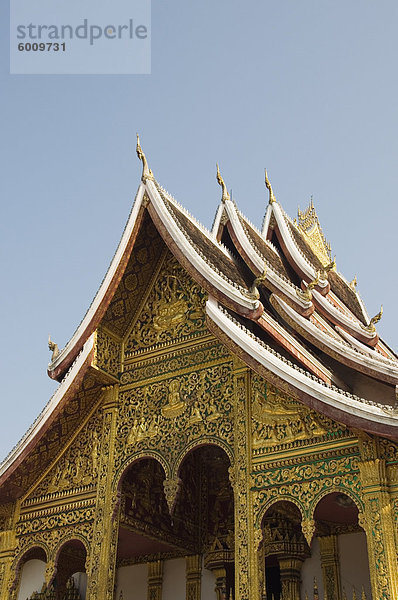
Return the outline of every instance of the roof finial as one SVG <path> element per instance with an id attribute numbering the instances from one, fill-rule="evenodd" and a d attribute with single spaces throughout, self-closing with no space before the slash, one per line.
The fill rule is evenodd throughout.
<path id="1" fill-rule="evenodd" d="M 58 345 L 51 340 L 51 336 L 49 334 L 48 343 L 48 349 L 52 351 L 52 355 L 51 360 L 54 361 L 59 355 L 59 350 Z"/>
<path id="2" fill-rule="evenodd" d="M 140 143 L 139 135 L 137 132 L 137 141 L 136 150 L 138 158 L 142 161 L 143 167 L 141 180 L 145 183 L 145 181 L 149 179 L 153 180 L 153 174 L 151 170 L 149 169 L 147 160 L 145 155 L 143 151 L 142 150 Z"/>
<path id="3" fill-rule="evenodd" d="M 224 204 L 226 200 L 230 200 L 230 196 L 227 190 L 226 184 L 225 183 L 220 173 L 219 167 L 218 163 L 216 164 L 217 168 L 217 181 L 222 188 L 222 201 Z"/>
<path id="4" fill-rule="evenodd" d="M 383 306 L 381 306 L 380 312 L 375 315 L 375 316 L 371 318 L 369 323 L 367 327 L 366 328 L 368 331 L 373 332 L 375 331 L 375 324 L 379 322 L 382 316 L 383 312 Z"/>
<path id="5" fill-rule="evenodd" d="M 310 302 L 312 299 L 312 290 L 318 285 L 320 278 L 320 271 L 316 272 L 316 277 L 311 282 L 307 284 L 306 288 L 303 290 L 299 288 L 296 291 L 297 296 L 302 300 Z"/>
<path id="6" fill-rule="evenodd" d="M 349 283 L 349 287 L 353 290 L 355 291 L 355 290 L 357 286 L 357 276 L 355 275 L 353 280 Z"/>
<path id="7" fill-rule="evenodd" d="M 265 184 L 269 192 L 269 204 L 276 202 L 276 199 L 273 192 L 272 187 L 267 174 L 267 170 L 265 168 Z"/>

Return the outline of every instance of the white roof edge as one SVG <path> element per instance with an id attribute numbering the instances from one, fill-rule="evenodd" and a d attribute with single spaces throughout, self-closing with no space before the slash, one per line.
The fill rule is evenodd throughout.
<path id="1" fill-rule="evenodd" d="M 216 300 L 209 298 L 206 304 L 206 312 L 213 322 L 224 331 L 228 332 L 228 336 L 248 354 L 268 370 L 297 389 L 336 409 L 350 414 L 360 418 L 380 423 L 398 428 L 398 417 L 388 414 L 388 410 L 367 402 L 363 399 L 354 397 L 347 393 L 341 392 L 335 388 L 327 386 L 314 377 L 310 377 L 301 370 L 297 368 L 270 351 L 248 334 L 244 329 L 239 326 L 223 312 L 219 308 Z"/>
<path id="2" fill-rule="evenodd" d="M 374 370 L 382 372 L 390 376 L 398 377 L 398 364 L 387 358 L 377 355 L 370 355 L 370 350 L 364 345 L 359 346 L 359 342 L 338 327 L 336 327 L 337 331 L 347 337 L 347 341 L 355 340 L 358 345 L 358 350 L 362 351 L 360 356 L 358 352 L 345 343 L 325 334 L 309 320 L 304 318 L 295 311 L 282 299 L 274 294 L 274 299 L 289 316 L 291 318 L 299 322 L 301 327 L 313 336 L 318 338 L 320 342 L 327 344 L 344 358 L 344 355 L 354 361 L 365 365 Z"/>
<path id="3" fill-rule="evenodd" d="M 190 261 L 199 273 L 208 280 L 226 296 L 247 309 L 252 311 L 257 309 L 259 305 L 259 301 L 248 298 L 237 288 L 212 269 L 209 269 L 209 266 L 192 245 L 187 243 L 185 236 L 178 227 L 163 202 L 156 187 L 152 181 L 148 180 L 146 184 L 146 188 L 157 214 L 165 227 L 169 231 L 173 231 L 173 239 L 179 248 Z"/>
<path id="4" fill-rule="evenodd" d="M 93 333 L 85 343 L 82 350 L 75 360 L 67 375 L 63 379 L 59 386 L 35 421 L 17 444 L 0 465 L 0 476 L 4 474 L 11 465 L 40 431 L 59 403 L 62 398 L 73 384 L 83 365 L 93 348 L 95 335 Z"/>
<path id="5" fill-rule="evenodd" d="M 314 365 L 314 366 L 331 380 L 333 381 L 335 379 L 334 374 L 304 347 L 300 344 L 298 340 L 289 334 L 286 330 L 282 328 L 280 324 L 276 321 L 268 314 L 264 311 L 261 317 L 265 320 L 281 334 L 293 347 L 301 352 L 306 359 Z"/>
<path id="6" fill-rule="evenodd" d="M 225 204 L 227 213 L 232 224 L 247 255 L 249 255 L 255 264 L 259 272 L 263 272 L 265 267 L 265 259 L 258 254 L 248 239 L 239 218 L 235 207 L 232 201 L 226 200 Z M 296 287 L 292 284 L 289 284 L 276 272 L 271 267 L 267 266 L 266 273 L 266 278 L 282 291 L 287 296 L 291 298 L 294 302 L 307 309 L 311 306 L 311 302 L 303 300 L 293 291 Z"/>
<path id="7" fill-rule="evenodd" d="M 333 305 L 326 297 L 321 295 L 317 290 L 312 290 L 312 294 L 315 299 L 322 307 L 326 312 L 332 313 L 336 314 L 340 322 L 350 328 L 356 331 L 360 335 L 366 338 L 370 341 L 374 339 L 376 335 L 376 331 L 372 333 L 365 330 L 363 326 L 361 326 L 360 322 L 353 317 L 350 317 Z"/>
<path id="8" fill-rule="evenodd" d="M 224 207 L 223 203 L 220 203 L 217 210 L 213 223 L 211 230 L 211 232 L 213 239 L 216 239 L 216 236 L 219 228 L 222 215 L 224 211 Z"/>
<path id="9" fill-rule="evenodd" d="M 262 236 L 265 237 L 268 231 L 270 221 L 272 212 L 272 205 L 268 203 L 267 208 L 264 217 L 261 232 Z"/>
<path id="10" fill-rule="evenodd" d="M 70 339 L 54 361 L 49 366 L 49 371 L 54 371 L 62 362 L 77 342 L 85 330 L 93 316 L 98 309 L 101 303 L 123 255 L 134 227 L 145 190 L 145 186 L 142 182 L 138 189 L 134 204 L 121 239 L 107 272 L 89 308 L 80 324 Z"/>

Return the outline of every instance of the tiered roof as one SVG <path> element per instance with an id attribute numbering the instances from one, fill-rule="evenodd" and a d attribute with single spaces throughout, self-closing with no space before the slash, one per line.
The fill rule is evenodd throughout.
<path id="1" fill-rule="evenodd" d="M 380 316 L 370 319 L 353 283 L 349 283 L 337 270 L 317 217 L 312 201 L 307 211 L 299 212 L 299 222 L 290 220 L 276 199 L 266 174 L 269 201 L 261 232 L 247 220 L 230 197 L 220 173 L 217 177 L 223 192 L 211 232 L 201 225 L 158 184 L 149 168 L 138 140 L 137 153 L 143 164 L 142 181 L 118 248 L 105 277 L 88 311 L 71 339 L 49 365 L 49 376 L 61 382 L 60 387 L 37 420 L 0 467 L 0 485 L 10 477 L 53 425 L 90 367 L 94 352 L 93 334 L 104 319 L 117 293 L 145 219 L 150 219 L 169 249 L 192 277 L 207 292 L 206 317 L 209 330 L 254 370 L 307 405 L 347 425 L 398 440 L 398 414 L 395 407 L 398 381 L 398 361 L 396 356 L 379 338 L 375 325 Z"/>

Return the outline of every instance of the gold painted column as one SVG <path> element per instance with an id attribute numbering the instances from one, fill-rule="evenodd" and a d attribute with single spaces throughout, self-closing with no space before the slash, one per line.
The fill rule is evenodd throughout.
<path id="1" fill-rule="evenodd" d="M 235 358 L 234 365 L 234 445 L 235 467 L 230 473 L 234 491 L 235 531 L 235 598 L 242 600 L 260 600 L 258 562 L 254 534 L 255 529 L 254 524 L 253 500 L 251 490 L 251 454 L 252 450 L 251 435 L 251 371 L 240 361 Z"/>
<path id="2" fill-rule="evenodd" d="M 118 385 L 104 388 L 104 399 L 102 408 L 103 416 L 101 447 L 99 461 L 95 521 L 93 527 L 93 538 L 90 556 L 88 561 L 89 567 L 86 600 L 114 600 L 114 590 L 115 568 L 119 525 L 120 499 L 117 494 L 112 492 L 112 481 L 114 469 L 115 451 L 115 442 L 118 406 Z"/>
<path id="3" fill-rule="evenodd" d="M 323 586 L 328 600 L 341 600 L 341 586 L 340 571 L 338 547 L 336 535 L 331 535 L 329 536 L 322 536 L 318 537 L 320 548 L 321 562 L 323 581 Z"/>
<path id="4" fill-rule="evenodd" d="M 202 572 L 201 555 L 192 555 L 186 557 L 186 600 L 200 600 L 201 596 L 201 574 Z"/>
<path id="5" fill-rule="evenodd" d="M 161 600 L 162 598 L 163 569 L 163 560 L 157 560 L 148 563 L 148 592 L 147 596 L 148 600 Z"/>
<path id="6" fill-rule="evenodd" d="M 363 499 L 365 506 L 364 514 L 360 515 L 360 525 L 365 529 L 367 540 L 372 592 L 373 600 L 396 600 L 398 596 L 398 574 L 392 509 L 388 486 L 385 460 L 378 458 L 364 460 L 359 463 Z"/>
<path id="7" fill-rule="evenodd" d="M 300 589 L 302 560 L 295 557 L 284 557 L 279 559 L 280 574 L 282 591 L 282 598 L 290 600 L 300 600 Z"/>

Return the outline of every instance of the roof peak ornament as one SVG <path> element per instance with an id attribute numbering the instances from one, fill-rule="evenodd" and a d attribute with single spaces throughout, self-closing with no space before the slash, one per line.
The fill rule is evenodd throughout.
<path id="1" fill-rule="evenodd" d="M 52 362 L 59 356 L 60 352 L 57 344 L 55 343 L 51 340 L 51 336 L 49 334 L 48 341 L 48 347 L 51 352 L 52 350 L 52 355 L 51 360 Z"/>
<path id="2" fill-rule="evenodd" d="M 374 332 L 376 331 L 375 324 L 379 322 L 380 321 L 383 314 L 383 305 L 381 305 L 381 309 L 380 310 L 375 316 L 371 318 L 369 324 L 363 328 L 370 332 Z"/>
<path id="3" fill-rule="evenodd" d="M 272 204 L 277 201 L 276 200 L 271 184 L 268 177 L 267 170 L 265 167 L 265 185 L 269 192 L 269 204 Z"/>
<path id="4" fill-rule="evenodd" d="M 357 284 L 357 276 L 355 275 L 353 279 L 349 284 L 349 287 L 354 291 L 356 290 Z"/>
<path id="5" fill-rule="evenodd" d="M 153 180 L 154 178 L 152 171 L 149 168 L 147 160 L 145 155 L 141 147 L 140 142 L 139 135 L 138 133 L 136 134 L 137 138 L 137 142 L 136 149 L 137 155 L 140 161 L 142 161 L 143 167 L 141 179 L 144 183 L 148 180 Z"/>
<path id="6" fill-rule="evenodd" d="M 297 289 L 296 293 L 299 298 L 303 300 L 311 302 L 312 298 L 312 289 L 314 289 L 319 282 L 320 278 L 320 273 L 318 270 L 316 273 L 316 277 L 311 282 L 307 284 L 305 290 Z"/>
<path id="7" fill-rule="evenodd" d="M 220 172 L 218 163 L 216 163 L 217 169 L 217 176 L 216 174 L 217 181 L 222 188 L 222 202 L 225 204 L 226 200 L 230 200 L 230 196 L 227 189 L 226 185 L 222 177 Z"/>
<path id="8" fill-rule="evenodd" d="M 324 236 L 313 202 L 313 196 L 311 196 L 310 202 L 308 208 L 302 211 L 298 207 L 298 225 L 299 231 L 303 233 L 307 242 L 311 248 L 323 265 L 329 264 L 331 259 L 331 247 Z"/>

